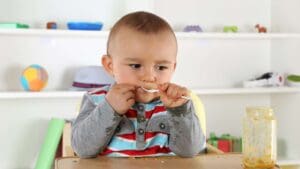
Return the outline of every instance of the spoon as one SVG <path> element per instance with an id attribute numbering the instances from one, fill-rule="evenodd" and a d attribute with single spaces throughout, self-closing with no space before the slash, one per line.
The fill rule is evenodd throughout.
<path id="1" fill-rule="evenodd" d="M 157 89 L 147 89 L 142 86 L 141 85 L 142 90 L 143 90 L 149 93 L 155 93 L 160 91 Z M 181 96 L 182 99 L 190 100 L 191 98 L 187 96 Z"/>
<path id="2" fill-rule="evenodd" d="M 147 89 L 142 86 L 140 87 L 145 91 L 149 93 L 155 93 L 160 91 L 157 89 Z"/>

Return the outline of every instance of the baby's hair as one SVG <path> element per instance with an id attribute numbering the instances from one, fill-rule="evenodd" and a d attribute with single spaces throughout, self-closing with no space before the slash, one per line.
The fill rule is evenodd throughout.
<path id="1" fill-rule="evenodd" d="M 164 31 L 169 32 L 173 35 L 175 39 L 176 39 L 175 35 L 171 27 L 165 20 L 158 16 L 154 14 L 147 12 L 141 11 L 136 12 L 130 13 L 124 16 L 119 20 L 118 20 L 112 28 L 109 35 L 107 43 L 107 53 L 109 56 L 109 51 L 110 43 L 113 38 L 117 34 L 121 27 L 126 27 L 142 33 L 148 34 L 159 33 Z"/>

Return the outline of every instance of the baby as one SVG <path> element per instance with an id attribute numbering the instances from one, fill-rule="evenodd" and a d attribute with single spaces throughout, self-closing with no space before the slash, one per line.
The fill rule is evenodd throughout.
<path id="1" fill-rule="evenodd" d="M 152 156 L 175 155 L 186 157 L 191 157 L 205 150 L 205 137 L 202 131 L 191 100 L 189 98 L 189 92 L 186 88 L 170 82 L 176 67 L 177 41 L 174 33 L 169 24 L 161 18 L 151 13 L 145 12 L 134 12 L 122 17 L 113 27 L 110 32 L 107 44 L 107 54 L 102 57 L 102 64 L 105 69 L 115 80 L 115 84 L 94 90 L 85 94 L 82 103 L 79 114 L 72 127 L 72 145 L 77 155 L 84 159 L 101 155 L 118 157 L 129 156 Z"/>

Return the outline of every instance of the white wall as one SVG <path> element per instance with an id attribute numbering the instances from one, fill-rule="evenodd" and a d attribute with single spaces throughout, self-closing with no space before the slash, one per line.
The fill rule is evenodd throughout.
<path id="1" fill-rule="evenodd" d="M 285 156 L 291 159 L 300 159 L 300 146 L 299 144 L 300 134 L 298 130 L 300 127 L 299 119 L 300 119 L 299 103 L 300 97 L 299 93 L 295 94 L 289 94 L 273 95 L 271 98 L 271 104 L 275 109 L 276 114 L 278 121 L 279 154 L 282 156 Z M 300 69 L 299 65 L 300 61 L 300 39 L 285 39 L 283 40 L 273 40 L 271 44 L 271 67 L 279 72 L 282 72 L 286 74 L 300 74 Z M 296 0 L 290 0 L 286 1 L 282 0 L 272 0 L 272 30 L 279 32 L 300 33 L 300 25 L 299 20 L 300 14 L 299 9 L 300 5 L 300 1 Z"/>
<path id="2" fill-rule="evenodd" d="M 179 48 L 178 55 L 178 66 L 174 77 L 174 81 L 191 88 L 217 88 L 242 87 L 242 81 L 253 77 L 270 70 L 269 54 L 270 50 L 269 46 L 270 42 L 267 40 L 255 40 L 251 41 L 243 40 L 231 40 L 209 39 L 210 40 L 202 39 L 178 39 Z"/>
<path id="3" fill-rule="evenodd" d="M 2 0 L 0 7 L 0 21 L 15 21 L 28 23 L 32 27 L 45 28 L 46 22 L 53 21 L 57 22 L 60 25 L 58 26 L 64 28 L 66 27 L 65 23 L 68 21 L 101 21 L 105 23 L 105 26 L 111 26 L 113 21 L 117 18 L 121 16 L 120 12 L 122 12 L 121 10 L 124 5 L 122 1 L 114 0 L 101 0 L 103 1 L 91 0 L 84 1 L 76 0 L 65 0 L 61 1 L 57 0 L 45 1 L 33 0 L 29 0 L 25 1 L 21 0 L 4 1 Z"/>
<path id="4" fill-rule="evenodd" d="M 71 119 L 69 118 L 74 118 L 76 110 L 77 112 L 80 100 L 76 99 L 63 99 L 20 99 L 4 100 L 0 99 L 0 105 L 1 125 L 0 132 L 1 138 L 0 145 L 2 146 L 0 156 L 0 168 L 7 169 L 23 169 L 34 168 L 37 157 L 45 137 L 49 120 L 53 117 Z"/>
<path id="5" fill-rule="evenodd" d="M 1 56 L 0 79 L 2 83 L 0 83 L 0 90 L 18 91 L 23 89 L 20 84 L 20 76 L 25 67 L 29 66 L 31 64 L 40 64 L 46 69 L 49 75 L 49 80 L 45 90 L 67 90 L 72 84 L 73 78 L 76 71 L 79 67 L 87 65 L 101 65 L 101 55 L 106 53 L 106 38 L 100 38 L 88 37 L 90 38 L 80 37 L 50 36 L 22 36 L 0 35 L 0 46 Z"/>
<path id="6" fill-rule="evenodd" d="M 299 11 L 300 1 L 298 0 L 272 0 L 271 3 L 272 8 L 271 13 L 271 22 L 272 22 L 271 26 L 273 31 L 280 32 L 300 32 L 300 28 L 299 19 L 300 15 Z"/>
<path id="7" fill-rule="evenodd" d="M 270 23 L 270 12 L 271 8 L 270 4 L 271 0 L 253 0 L 249 1 L 233 0 L 187 0 L 189 1 L 175 0 L 171 1 L 167 0 L 161 0 L 159 1 L 154 1 L 154 12 L 165 18 L 174 26 L 175 30 L 182 30 L 186 24 L 197 24 L 201 25 L 206 32 L 212 32 L 221 31 L 224 25 L 234 25 L 238 26 L 241 32 L 247 32 L 252 31 L 255 24 L 259 23 L 269 27 Z"/>

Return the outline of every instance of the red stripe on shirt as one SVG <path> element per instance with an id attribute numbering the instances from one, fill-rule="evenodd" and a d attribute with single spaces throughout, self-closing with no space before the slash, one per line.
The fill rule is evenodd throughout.
<path id="1" fill-rule="evenodd" d="M 152 110 L 148 111 L 144 114 L 147 114 L 145 115 L 147 119 L 149 119 L 153 116 L 152 115 L 166 111 L 165 107 L 163 106 L 157 106 Z"/>
<path id="2" fill-rule="evenodd" d="M 100 91 L 95 90 L 93 91 L 91 91 L 90 94 L 97 95 L 103 94 L 107 94 L 107 91 L 103 90 L 98 90 Z"/>
<path id="3" fill-rule="evenodd" d="M 132 109 L 130 109 L 126 112 L 125 116 L 126 114 L 126 117 L 131 118 L 136 118 L 137 116 L 137 111 Z"/>
<path id="4" fill-rule="evenodd" d="M 166 111 L 165 107 L 163 106 L 156 106 L 155 108 L 149 111 L 146 111 L 145 116 L 145 118 L 149 119 L 153 116 L 152 115 Z M 137 111 L 132 109 L 129 109 L 125 115 L 127 116 L 125 117 L 132 118 L 136 118 L 137 116 Z"/>

